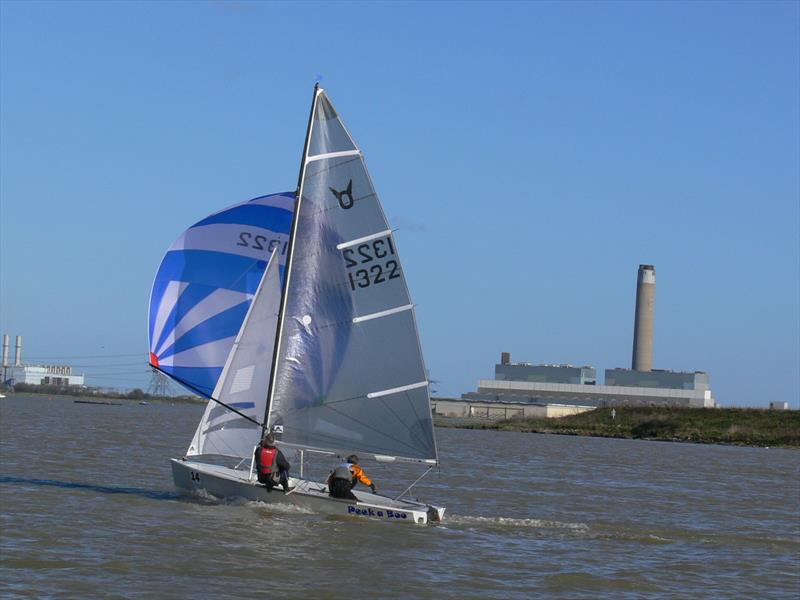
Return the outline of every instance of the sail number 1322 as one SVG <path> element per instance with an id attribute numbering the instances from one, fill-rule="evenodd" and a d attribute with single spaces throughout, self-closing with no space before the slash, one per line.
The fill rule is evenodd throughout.
<path id="1" fill-rule="evenodd" d="M 400 270 L 391 238 L 386 237 L 345 249 L 342 252 L 348 271 L 348 278 L 351 289 L 363 288 L 382 283 L 400 277 Z"/>

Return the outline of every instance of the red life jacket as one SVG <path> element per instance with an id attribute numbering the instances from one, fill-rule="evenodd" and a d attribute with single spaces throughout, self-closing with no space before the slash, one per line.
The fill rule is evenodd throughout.
<path id="1" fill-rule="evenodd" d="M 268 448 L 262 447 L 259 451 L 259 455 L 258 468 L 260 473 L 265 474 L 272 474 L 273 472 L 278 450 L 275 448 Z"/>

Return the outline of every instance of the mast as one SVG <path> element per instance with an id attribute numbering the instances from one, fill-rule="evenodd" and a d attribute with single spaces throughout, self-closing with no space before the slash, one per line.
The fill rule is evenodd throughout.
<path id="1" fill-rule="evenodd" d="M 317 103 L 317 99 L 321 89 L 317 81 L 314 87 L 312 100 L 298 179 L 293 215 L 292 227 L 290 232 L 289 243 L 285 272 L 285 282 L 283 287 L 272 361 L 268 391 L 268 397 L 262 427 L 262 435 L 270 429 L 269 417 L 275 389 L 275 379 L 282 336 L 283 327 L 291 275 L 292 261 L 294 252 L 296 233 L 300 208 L 310 140 Z"/>

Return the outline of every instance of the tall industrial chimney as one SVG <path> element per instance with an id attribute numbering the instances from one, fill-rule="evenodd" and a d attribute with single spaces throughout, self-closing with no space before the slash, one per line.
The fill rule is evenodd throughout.
<path id="1" fill-rule="evenodd" d="M 22 336 L 16 336 L 15 360 L 15 366 L 22 366 Z"/>
<path id="2" fill-rule="evenodd" d="M 8 363 L 9 345 L 9 334 L 3 334 L 2 343 L 2 367 L 6 367 L 10 365 Z"/>
<path id="3" fill-rule="evenodd" d="M 654 322 L 655 280 L 655 269 L 653 265 L 640 265 L 638 270 L 633 348 L 632 359 L 632 369 L 638 371 L 652 371 Z"/>

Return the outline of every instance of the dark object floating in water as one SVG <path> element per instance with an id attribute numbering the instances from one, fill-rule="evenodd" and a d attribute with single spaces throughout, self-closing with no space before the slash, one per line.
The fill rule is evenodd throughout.
<path id="1" fill-rule="evenodd" d="M 107 405 L 121 405 L 121 403 L 105 401 L 82 400 L 74 400 L 74 403 L 92 404 Z"/>

